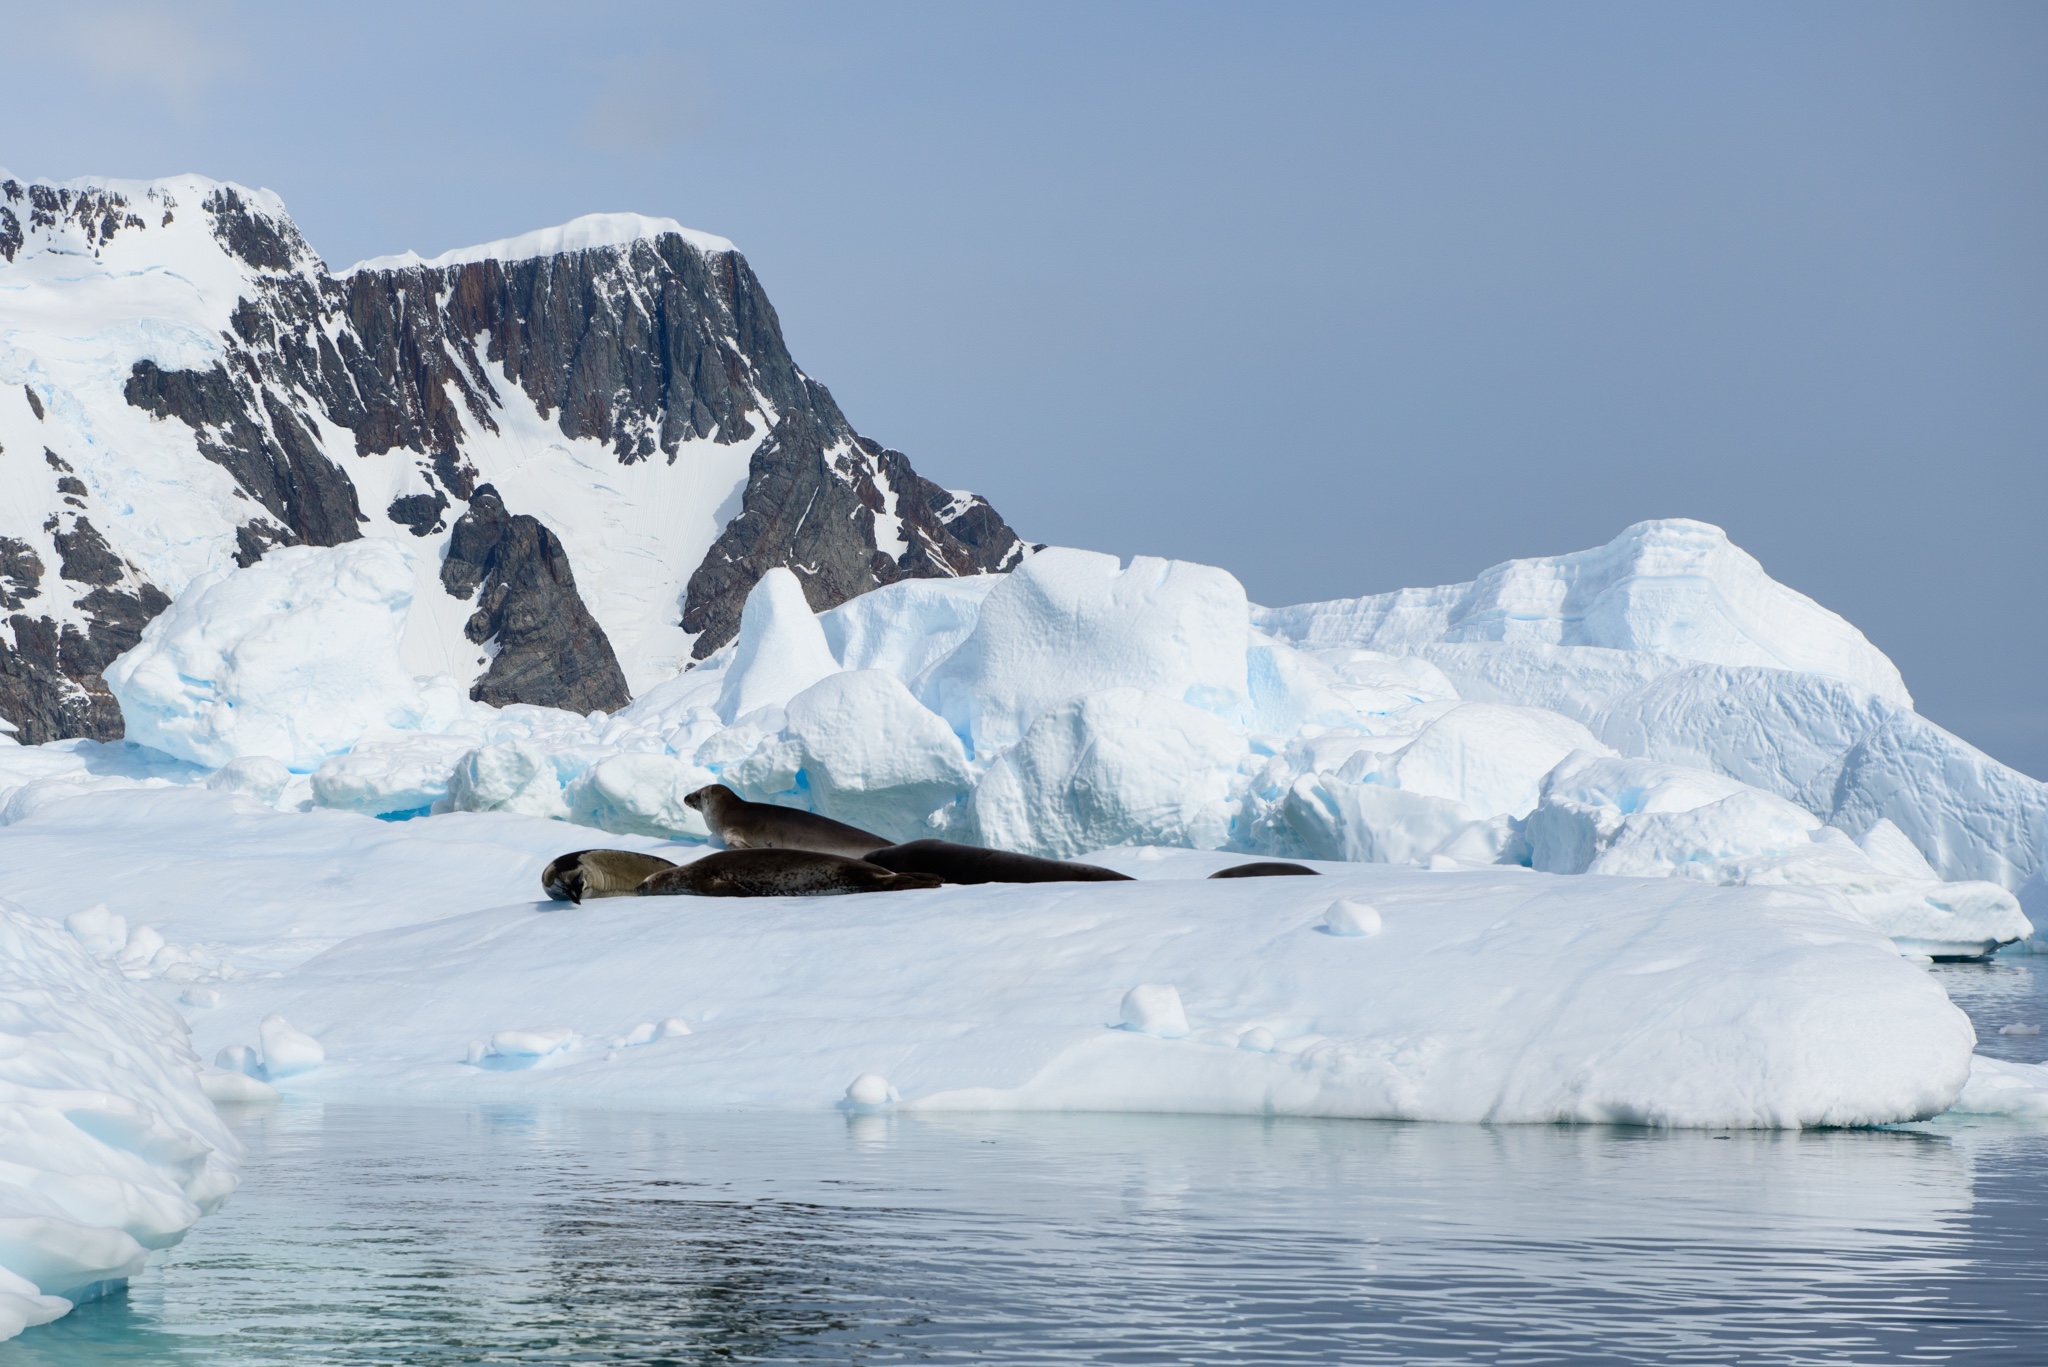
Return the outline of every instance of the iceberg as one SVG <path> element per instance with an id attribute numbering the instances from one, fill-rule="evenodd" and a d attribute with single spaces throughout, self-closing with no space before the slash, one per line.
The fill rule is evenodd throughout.
<path id="1" fill-rule="evenodd" d="M 169 1247 L 228 1197 L 239 1181 L 240 1145 L 230 1136 L 204 1091 L 201 1063 L 178 1014 L 129 983 L 113 964 L 112 937 L 126 919 L 101 907 L 74 919 L 82 937 L 9 901 L 0 901 L 0 1124 L 0 1338 L 64 1314 L 78 1294 L 137 1274 L 152 1251 Z"/>

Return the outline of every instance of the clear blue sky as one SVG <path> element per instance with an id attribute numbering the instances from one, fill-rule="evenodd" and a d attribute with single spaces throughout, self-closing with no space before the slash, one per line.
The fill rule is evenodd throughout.
<path id="1" fill-rule="evenodd" d="M 943 483 L 983 490 L 1028 538 L 1227 565 L 1262 602 L 1284 602 L 1462 579 L 1498 559 L 1589 547 L 1642 517 L 1686 515 L 1721 523 L 1775 575 L 1846 615 L 1898 661 L 1924 712 L 2007 761 L 2048 778 L 2048 4 L 1055 4 L 698 4 L 0 5 L 11 60 L 0 88 L 0 164 L 34 175 L 202 173 L 275 188 L 332 264 L 411 247 L 428 254 L 606 209 L 668 215 L 736 239 L 766 283 L 800 364 L 831 387 L 854 422 Z"/>

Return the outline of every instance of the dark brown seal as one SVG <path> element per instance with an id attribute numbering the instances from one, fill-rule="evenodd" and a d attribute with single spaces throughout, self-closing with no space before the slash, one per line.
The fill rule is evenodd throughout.
<path id="1" fill-rule="evenodd" d="M 676 866 L 673 862 L 650 854 L 612 849 L 591 849 L 565 854 L 550 862 L 542 874 L 543 887 L 550 898 L 580 903 L 586 897 L 632 895 L 647 876 Z"/>
<path id="2" fill-rule="evenodd" d="M 1318 871 L 1296 863 L 1281 861 L 1261 861 L 1224 868 L 1208 876 L 1212 879 L 1282 876 L 1318 876 Z"/>
<path id="3" fill-rule="evenodd" d="M 1058 882 L 1065 881 L 1130 881 L 1129 876 L 1095 865 L 1049 859 L 1006 851 L 986 849 L 935 839 L 925 839 L 873 851 L 867 861 L 897 872 L 935 874 L 945 882 L 957 884 Z"/>
<path id="4" fill-rule="evenodd" d="M 703 813 L 710 831 L 730 850 L 763 849 L 803 850 L 857 859 L 891 844 L 888 839 L 815 814 L 768 804 L 747 801 L 725 785 L 713 784 L 685 796 L 685 804 Z"/>
<path id="5" fill-rule="evenodd" d="M 822 896 L 939 887 L 942 880 L 933 875 L 896 872 L 856 859 L 815 851 L 771 848 L 721 851 L 656 873 L 637 886 L 639 896 L 679 895 L 741 897 L 778 896 Z"/>

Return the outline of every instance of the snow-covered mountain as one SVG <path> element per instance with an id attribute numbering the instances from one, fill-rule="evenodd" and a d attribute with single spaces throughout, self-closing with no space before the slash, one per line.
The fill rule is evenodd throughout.
<path id="1" fill-rule="evenodd" d="M 405 548 L 416 582 L 403 659 L 418 674 L 448 674 L 481 701 L 610 711 L 733 638 L 747 593 L 769 567 L 792 568 L 816 610 L 901 579 L 1008 570 L 1028 551 L 986 501 L 924 480 L 903 456 L 857 434 L 824 388 L 795 366 L 761 285 L 732 243 L 662 219 L 610 214 L 425 260 L 408 253 L 329 272 L 273 194 L 197 177 L 29 183 L 0 174 L 0 665 L 0 715 L 29 743 L 66 736 L 119 737 L 123 724 L 100 673 L 198 575 L 254 562 L 273 546 L 388 538 Z"/>

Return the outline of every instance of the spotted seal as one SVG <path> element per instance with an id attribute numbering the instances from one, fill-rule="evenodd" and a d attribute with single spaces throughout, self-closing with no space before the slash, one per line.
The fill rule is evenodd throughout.
<path id="1" fill-rule="evenodd" d="M 657 872 L 638 885 L 638 896 L 682 895 L 736 897 L 783 896 L 822 896 L 939 887 L 942 879 L 930 874 L 892 871 L 858 859 L 807 850 L 772 848 L 717 851 L 691 862 Z"/>
<path id="2" fill-rule="evenodd" d="M 686 795 L 685 804 L 702 813 L 711 832 L 730 850 L 767 849 L 802 850 L 857 859 L 891 844 L 888 839 L 815 814 L 769 804 L 747 801 L 725 785 L 715 783 Z"/>
<path id="3" fill-rule="evenodd" d="M 543 887 L 550 898 L 579 904 L 584 898 L 631 895 L 646 877 L 676 866 L 670 861 L 647 853 L 610 849 L 590 849 L 564 854 L 549 863 L 542 874 Z"/>
<path id="4" fill-rule="evenodd" d="M 1062 882 L 1067 881 L 1131 881 L 1129 876 L 1097 865 L 1057 860 L 1006 851 L 980 848 L 937 839 L 925 839 L 876 850 L 865 857 L 869 862 L 897 872 L 934 874 L 947 883 L 961 884 Z"/>
<path id="5" fill-rule="evenodd" d="M 1214 879 L 1280 876 L 1318 876 L 1318 871 L 1296 863 L 1281 861 L 1260 861 L 1228 867 L 1217 871 L 1207 877 Z"/>

